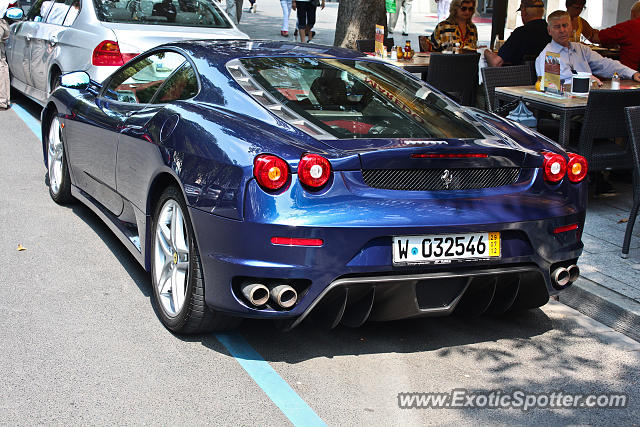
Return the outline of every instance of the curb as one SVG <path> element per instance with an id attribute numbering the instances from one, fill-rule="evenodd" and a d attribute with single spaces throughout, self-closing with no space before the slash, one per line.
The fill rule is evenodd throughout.
<path id="1" fill-rule="evenodd" d="M 605 325 L 635 340 L 640 342 L 640 303 L 630 298 L 620 294 L 586 278 L 580 277 L 575 283 L 559 295 L 560 302 Z"/>

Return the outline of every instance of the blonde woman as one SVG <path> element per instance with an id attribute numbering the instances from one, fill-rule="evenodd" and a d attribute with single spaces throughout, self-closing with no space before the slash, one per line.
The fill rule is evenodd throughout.
<path id="1" fill-rule="evenodd" d="M 445 20 L 437 24 L 431 38 L 435 50 L 443 50 L 447 44 L 459 45 L 461 48 L 474 50 L 477 49 L 478 33 L 475 24 L 471 21 L 475 11 L 476 4 L 475 0 L 453 0 L 451 3 L 449 17 Z"/>

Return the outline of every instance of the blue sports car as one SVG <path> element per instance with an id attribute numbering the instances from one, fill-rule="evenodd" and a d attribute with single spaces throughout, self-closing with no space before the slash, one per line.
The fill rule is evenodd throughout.
<path id="1" fill-rule="evenodd" d="M 82 202 L 103 219 L 150 275 L 154 303 L 163 325 L 177 333 L 193 333 L 232 328 L 243 318 L 274 319 L 282 329 L 292 328 L 308 317 L 329 327 L 424 316 L 446 315 L 454 312 L 495 314 L 543 306 L 551 296 L 577 279 L 587 195 L 585 158 L 566 151 L 529 129 L 483 111 L 460 106 L 409 73 L 358 52 L 326 46 L 264 41 L 189 41 L 159 46 L 128 62 L 99 85 L 82 72 L 65 74 L 42 112 L 43 151 L 51 196 L 57 203 Z"/>

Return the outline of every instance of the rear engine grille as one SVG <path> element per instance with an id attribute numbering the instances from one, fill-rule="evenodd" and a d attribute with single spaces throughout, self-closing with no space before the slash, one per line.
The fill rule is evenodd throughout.
<path id="1" fill-rule="evenodd" d="M 518 179 L 520 168 L 493 168 L 475 169 L 465 168 L 463 169 L 381 169 L 363 170 L 363 177 L 366 184 L 374 188 L 394 190 L 422 191 L 459 190 L 499 187 L 514 184 Z"/>

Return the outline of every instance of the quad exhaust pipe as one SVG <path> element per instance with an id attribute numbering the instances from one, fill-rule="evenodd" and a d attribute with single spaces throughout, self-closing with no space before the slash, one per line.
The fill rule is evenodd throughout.
<path id="1" fill-rule="evenodd" d="M 555 288 L 561 289 L 568 286 L 574 282 L 578 279 L 580 275 L 580 271 L 578 266 L 574 264 L 567 267 L 559 267 L 554 270 L 551 275 L 552 283 Z"/>
<path id="2" fill-rule="evenodd" d="M 293 306 L 297 301 L 297 293 L 294 288 L 288 285 L 283 284 L 272 287 L 270 291 L 271 300 L 275 303 L 282 308 L 289 308 Z"/>
<path id="3" fill-rule="evenodd" d="M 268 287 L 262 283 L 256 282 L 247 282 L 241 285 L 241 292 L 251 305 L 255 307 L 263 306 L 265 304 L 271 299 L 274 304 L 281 308 L 289 309 L 297 303 L 297 293 L 295 289 L 289 285 L 284 284 L 276 285 Z"/>
<path id="4" fill-rule="evenodd" d="M 260 306 L 265 305 L 269 298 L 269 289 L 264 285 L 260 283 L 251 282 L 247 282 L 241 286 L 242 293 L 249 302 L 254 306 Z"/>

